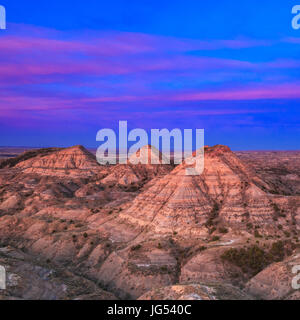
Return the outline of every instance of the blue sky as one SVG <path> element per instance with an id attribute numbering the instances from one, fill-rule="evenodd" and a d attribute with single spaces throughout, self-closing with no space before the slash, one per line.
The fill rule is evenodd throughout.
<path id="1" fill-rule="evenodd" d="M 0 145 L 29 146 L 67 146 L 81 143 L 89 147 L 97 146 L 95 139 L 97 131 L 105 127 L 116 128 L 119 120 L 128 120 L 129 127 L 154 128 L 205 128 L 205 144 L 227 144 L 234 150 L 251 149 L 300 149 L 299 117 L 300 89 L 300 31 L 291 28 L 292 8 L 297 2 L 288 0 L 266 1 L 165 1 L 95 1 L 75 2 L 63 0 L 39 3 L 35 1 L 0 1 L 7 9 L 7 30 L 0 30 Z"/>

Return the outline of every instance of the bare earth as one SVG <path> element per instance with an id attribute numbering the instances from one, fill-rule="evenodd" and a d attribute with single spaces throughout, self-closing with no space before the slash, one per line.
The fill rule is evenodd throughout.
<path id="1" fill-rule="evenodd" d="M 0 299 L 243 299 L 300 299 L 300 291 L 292 289 L 292 267 L 300 263 L 300 151 L 280 152 L 232 152 L 227 146 L 205 147 L 205 169 L 201 176 L 185 176 L 186 163 L 177 166 L 169 165 L 126 165 L 102 166 L 98 164 L 93 154 L 81 146 L 64 149 L 54 148 L 26 150 L 15 148 L 0 148 L 0 235 L 0 264 L 7 269 L 7 290 L 0 291 Z M 151 151 L 151 147 L 147 146 L 138 154 Z"/>

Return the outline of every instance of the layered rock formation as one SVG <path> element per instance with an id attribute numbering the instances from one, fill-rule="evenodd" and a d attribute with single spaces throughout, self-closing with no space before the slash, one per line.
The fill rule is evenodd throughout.
<path id="1" fill-rule="evenodd" d="M 243 152 L 236 152 L 237 156 L 246 164 L 254 169 L 257 174 L 266 182 L 270 188 L 268 191 L 274 194 L 287 195 L 300 195 L 300 151 L 268 151 L 262 152 L 256 151 L 245 151 Z"/>
<path id="2" fill-rule="evenodd" d="M 95 174 L 95 171 L 99 170 L 99 166 L 94 155 L 93 155 L 82 146 L 73 147 L 54 152 L 50 154 L 41 154 L 37 156 L 21 162 L 14 167 L 22 169 L 24 173 L 35 173 L 43 175 L 56 175 L 60 176 L 67 175 L 84 175 L 89 176 Z"/>
<path id="3" fill-rule="evenodd" d="M 138 188 L 142 186 L 147 182 L 156 177 L 162 176 L 170 172 L 174 168 L 170 165 L 163 164 L 164 158 L 162 154 L 158 150 L 153 147 L 146 145 L 130 156 L 128 160 L 126 165 L 120 164 L 111 167 L 109 174 L 100 182 L 113 186 L 117 185 L 118 186 L 131 188 L 133 190 Z"/>
<path id="4" fill-rule="evenodd" d="M 270 265 L 272 258 L 255 274 L 244 271 L 241 262 L 234 259 L 225 262 L 222 258 L 231 249 L 241 250 L 255 245 L 259 246 L 258 254 L 281 238 L 292 248 L 291 253 L 297 263 L 297 242 L 300 232 L 300 198 L 295 194 L 289 196 L 271 193 L 273 186 L 265 182 L 255 169 L 246 165 L 225 146 L 205 147 L 205 169 L 200 176 L 186 176 L 186 168 L 190 166 L 185 162 L 176 167 L 160 164 L 156 165 L 148 164 L 105 166 L 98 165 L 94 156 L 79 146 L 61 150 L 45 150 L 16 159 L 0 171 L 0 246 L 9 247 L 11 254 L 17 254 L 26 261 L 22 270 L 21 260 L 14 265 L 7 254 L 2 257 L 11 268 L 12 272 L 19 275 L 21 287 L 12 287 L 8 296 L 34 298 L 38 295 L 54 299 L 109 298 L 108 290 L 119 298 L 170 298 L 174 299 L 189 298 L 214 299 L 249 298 L 243 287 L 252 295 L 259 298 L 297 298 L 297 293 L 288 291 L 288 284 L 282 284 L 289 260 Z M 59 271 L 67 267 L 71 274 L 56 277 L 51 287 L 35 273 L 47 274 L 49 270 Z M 64 278 L 69 279 L 75 275 L 79 277 L 69 288 Z M 32 285 L 24 280 L 30 272 L 34 273 Z M 64 293 L 58 293 L 66 285 L 69 289 Z M 270 286 L 275 286 L 278 290 L 270 293 Z M 149 147 L 145 146 L 146 156 L 149 157 Z M 79 290 L 81 286 L 87 286 L 87 291 Z M 256 260 L 256 255 L 245 258 Z"/>
<path id="5" fill-rule="evenodd" d="M 272 198 L 260 186 L 268 186 L 250 170 L 232 153 L 228 147 L 220 146 L 214 147 L 205 149 L 205 165 L 204 172 L 198 176 L 186 176 L 186 170 L 188 166 L 185 162 L 177 167 L 169 174 L 162 177 L 150 188 L 138 196 L 130 207 L 120 216 L 127 222 L 143 227 L 147 226 L 153 228 L 154 232 L 161 233 L 171 233 L 175 232 L 190 237 L 206 236 L 213 227 L 220 225 L 247 230 L 247 224 L 256 224 L 264 228 L 266 233 L 272 233 L 276 229 L 273 218 L 275 214 Z"/>
<path id="6" fill-rule="evenodd" d="M 74 300 L 113 300 L 118 299 L 112 294 L 104 291 L 91 281 L 78 276 L 62 268 L 56 270 L 51 267 L 51 263 L 44 263 L 33 262 L 30 257 L 20 250 L 16 250 L 10 247 L 0 247 L 0 265 L 5 265 L 6 271 L 6 290 L 0 290 L 0 300 L 66 300 L 70 299 Z"/>
<path id="7" fill-rule="evenodd" d="M 295 286 L 300 286 L 299 276 L 297 277 L 300 271 L 300 254 L 299 252 L 281 262 L 275 263 L 271 265 L 262 271 L 250 280 L 246 285 L 247 291 L 257 298 L 267 300 L 300 300 L 300 290 Z M 295 268 L 293 273 L 293 269 L 296 265 L 299 268 Z M 293 283 L 295 287 L 293 289 Z"/>

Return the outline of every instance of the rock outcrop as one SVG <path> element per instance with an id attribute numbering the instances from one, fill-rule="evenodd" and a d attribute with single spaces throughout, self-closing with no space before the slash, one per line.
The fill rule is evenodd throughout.
<path id="1" fill-rule="evenodd" d="M 108 299 L 115 296 L 122 299 L 150 298 L 193 299 L 247 299 L 253 297 L 267 299 L 298 299 L 297 291 L 289 291 L 288 283 L 292 280 L 283 276 L 289 271 L 290 255 L 293 263 L 298 263 L 296 250 L 300 232 L 300 199 L 296 193 L 289 196 L 271 192 L 273 185 L 266 183 L 256 169 L 243 163 L 228 147 L 218 145 L 214 147 L 205 147 L 204 172 L 198 176 L 186 176 L 186 168 L 192 166 L 186 162 L 178 166 L 158 164 L 126 164 L 111 166 L 100 166 L 92 154 L 80 146 L 59 150 L 38 150 L 14 160 L 0 170 L 0 247 L 9 248 L 9 254 L 19 256 L 27 261 L 20 260 L 13 262 L 7 254 L 3 256 L 20 286 L 11 287 L 8 297 L 33 299 L 40 295 L 44 298 L 63 299 Z M 268 254 L 280 237 L 290 252 L 277 259 L 262 259 L 262 252 Z M 50 286 L 43 277 L 51 270 L 56 274 Z M 245 268 L 245 261 L 252 263 L 253 269 Z M 246 286 L 249 295 L 237 288 Z M 146 145 L 145 150 L 148 158 L 150 149 Z M 259 247 L 252 256 L 254 245 Z M 257 266 L 257 258 L 264 261 Z M 68 269 L 68 274 L 63 273 L 61 269 Z M 67 291 L 60 291 L 67 286 Z"/>
<path id="2" fill-rule="evenodd" d="M 224 285 L 219 284 L 215 283 L 205 283 L 201 284 L 177 285 L 156 289 L 148 292 L 141 296 L 138 300 L 252 300 L 252 297 L 240 290 L 232 286 L 224 284 Z"/>
<path id="3" fill-rule="evenodd" d="M 300 292 L 298 288 L 293 288 L 293 278 L 294 280 L 294 284 L 300 286 L 300 281 L 296 279 L 296 278 L 300 271 L 300 252 L 298 252 L 281 262 L 275 263 L 269 266 L 254 277 L 247 283 L 246 288 L 247 291 L 254 296 L 259 299 L 270 300 L 300 300 Z M 299 268 L 295 269 L 295 272 L 293 274 L 293 267 L 298 266 Z"/>
<path id="4" fill-rule="evenodd" d="M 14 167 L 22 169 L 24 173 L 36 173 L 42 175 L 55 175 L 59 176 L 70 175 L 77 175 L 75 176 L 84 175 L 88 176 L 95 174 L 95 172 L 99 171 L 99 166 L 94 155 L 81 146 L 73 147 L 54 152 L 48 155 L 41 154 L 37 156 L 21 162 Z"/>
<path id="5" fill-rule="evenodd" d="M 134 200 L 132 204 L 121 216 L 127 223 L 152 228 L 155 233 L 177 233 L 189 237 L 196 237 L 207 236 L 211 229 L 219 225 L 223 225 L 246 230 L 248 225 L 258 224 L 268 233 L 274 232 L 274 223 L 273 219 L 274 211 L 271 198 L 259 187 L 265 183 L 252 172 L 232 153 L 228 147 L 220 146 L 210 147 L 205 148 L 205 165 L 203 173 L 198 176 L 186 176 L 186 170 L 188 166 L 185 162 L 177 167 L 170 173 L 157 180 L 152 187 L 143 192 Z"/>
<path id="6" fill-rule="evenodd" d="M 131 155 L 126 164 L 119 164 L 111 167 L 109 174 L 100 182 L 113 186 L 119 186 L 130 189 L 134 190 L 139 188 L 149 181 L 155 177 L 160 177 L 168 173 L 173 169 L 173 165 L 163 164 L 164 157 L 156 148 L 146 145 L 140 149 L 134 154 Z M 152 160 L 155 164 L 152 164 Z"/>

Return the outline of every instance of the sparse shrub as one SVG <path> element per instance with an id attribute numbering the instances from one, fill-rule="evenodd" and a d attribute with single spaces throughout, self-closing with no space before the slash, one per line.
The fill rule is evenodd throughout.
<path id="1" fill-rule="evenodd" d="M 269 251 L 266 251 L 258 246 L 259 245 L 254 245 L 247 248 L 235 249 L 237 248 L 232 248 L 225 251 L 221 257 L 222 259 L 231 263 L 241 268 L 243 272 L 248 274 L 252 277 L 253 276 L 262 270 L 271 263 L 276 262 L 282 261 L 286 255 L 290 255 L 292 252 L 290 249 L 286 248 L 284 241 L 278 241 L 273 243 Z"/>
<path id="2" fill-rule="evenodd" d="M 256 245 L 247 248 L 235 249 L 237 248 L 232 248 L 223 253 L 221 257 L 222 259 L 231 263 L 241 268 L 244 273 L 248 273 L 253 276 L 265 268 L 269 263 L 269 261 L 267 253 Z"/>
<path id="3" fill-rule="evenodd" d="M 211 241 L 213 242 L 221 240 L 220 239 L 220 237 L 219 236 L 215 236 L 211 238 L 213 239 Z"/>
<path id="4" fill-rule="evenodd" d="M 286 218 L 286 214 L 282 213 L 281 212 L 280 217 L 285 218 Z"/>
<path id="5" fill-rule="evenodd" d="M 83 235 L 84 238 L 88 238 L 88 234 L 85 232 Z"/>
<path id="6" fill-rule="evenodd" d="M 79 223 L 75 225 L 76 228 L 80 228 L 83 227 L 83 224 Z"/>
<path id="7" fill-rule="evenodd" d="M 131 251 L 136 251 L 140 249 L 141 249 L 142 246 L 139 244 L 135 246 L 133 246 L 131 247 Z"/>
<path id="8" fill-rule="evenodd" d="M 168 270 L 167 266 L 162 266 L 161 269 L 162 272 L 167 272 Z"/>
<path id="9" fill-rule="evenodd" d="M 270 254 L 272 255 L 274 261 L 280 261 L 284 259 L 285 255 L 285 247 L 283 241 L 278 241 L 273 243 L 270 250 Z"/>
<path id="10" fill-rule="evenodd" d="M 219 230 L 219 232 L 224 234 L 228 233 L 228 229 L 224 227 L 220 227 Z"/>
<path id="11" fill-rule="evenodd" d="M 247 223 L 247 225 L 246 225 L 248 229 L 252 229 L 253 228 L 253 224 L 251 223 Z"/>
<path id="12" fill-rule="evenodd" d="M 216 231 L 216 227 L 213 227 L 209 230 L 209 234 L 211 234 L 215 232 Z"/>
<path id="13" fill-rule="evenodd" d="M 209 217 L 205 225 L 206 227 L 210 227 L 214 225 L 215 224 L 214 220 L 218 217 L 219 213 L 219 207 L 218 203 L 214 203 L 213 207 L 210 213 L 209 212 Z"/>
<path id="14" fill-rule="evenodd" d="M 169 238 L 169 243 L 173 245 L 175 243 L 173 238 Z"/>
<path id="15" fill-rule="evenodd" d="M 244 213 L 244 217 L 247 218 L 251 217 L 250 216 L 250 213 L 248 211 Z"/>
<path id="16" fill-rule="evenodd" d="M 262 238 L 262 237 L 257 229 L 256 229 L 254 233 L 254 236 L 257 238 Z"/>
<path id="17" fill-rule="evenodd" d="M 215 203 L 213 207 L 212 211 L 215 213 L 219 211 L 219 207 L 218 203 Z"/>
<path id="18" fill-rule="evenodd" d="M 273 206 L 274 211 L 276 214 L 280 214 L 280 210 L 277 204 L 276 203 L 272 203 L 272 208 Z"/>
<path id="19" fill-rule="evenodd" d="M 208 228 L 214 225 L 214 222 L 212 218 L 209 218 L 205 224 L 206 227 Z"/>
<path id="20" fill-rule="evenodd" d="M 283 229 L 282 225 L 279 224 L 278 227 L 279 230 L 282 230 Z"/>
<path id="21" fill-rule="evenodd" d="M 286 231 L 284 231 L 285 236 L 288 238 L 291 236 L 290 232 Z"/>

